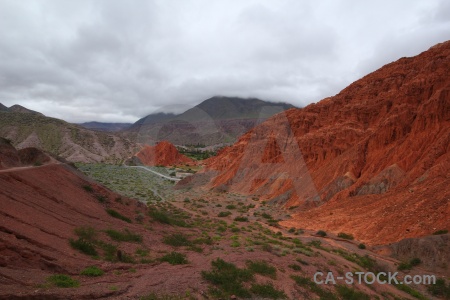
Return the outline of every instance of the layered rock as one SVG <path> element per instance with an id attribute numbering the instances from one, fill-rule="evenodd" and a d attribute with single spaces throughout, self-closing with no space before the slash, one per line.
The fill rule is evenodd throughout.
<path id="1" fill-rule="evenodd" d="M 175 146 L 169 142 L 165 141 L 160 141 L 157 145 L 153 146 L 146 146 L 140 151 L 135 155 L 140 161 L 142 164 L 150 166 L 155 166 L 159 165 L 164 166 L 169 166 L 185 164 L 196 164 L 193 160 L 186 156 L 179 153 Z"/>
<path id="2" fill-rule="evenodd" d="M 277 115 L 243 135 L 236 144 L 223 150 L 218 156 L 208 160 L 205 173 L 213 175 L 206 187 L 215 188 L 219 187 L 236 192 L 259 195 L 264 200 L 285 199 L 277 202 L 285 207 L 299 206 L 301 210 L 285 225 L 307 227 L 350 232 L 362 239 L 371 242 L 397 241 L 403 237 L 424 235 L 430 233 L 435 227 L 450 228 L 449 186 L 450 104 L 450 41 L 437 45 L 416 57 L 404 58 L 389 64 L 355 82 L 335 96 L 310 105 L 302 109 L 292 109 Z M 275 150 L 274 139 L 280 151 Z"/>

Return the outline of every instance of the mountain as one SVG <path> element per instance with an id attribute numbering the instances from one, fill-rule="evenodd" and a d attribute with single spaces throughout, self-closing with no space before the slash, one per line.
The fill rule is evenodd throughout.
<path id="1" fill-rule="evenodd" d="M 120 131 L 126 129 L 132 125 L 132 123 L 108 123 L 98 122 L 92 121 L 94 122 L 88 122 L 77 124 L 85 128 L 92 130 L 114 132 Z"/>
<path id="2" fill-rule="evenodd" d="M 294 106 L 284 103 L 273 103 L 264 101 L 257 99 L 245 99 L 233 97 L 221 97 L 217 96 L 206 100 L 192 108 L 179 115 L 161 114 L 163 113 L 150 115 L 140 120 L 130 127 L 129 131 L 132 132 L 140 143 L 154 144 L 156 141 L 167 140 L 176 145 L 204 145 L 206 146 L 234 142 L 238 136 L 252 128 L 258 123 L 277 113 Z"/>
<path id="3" fill-rule="evenodd" d="M 436 230 L 450 228 L 450 189 L 450 152 L 450 41 L 437 45 L 415 57 L 403 58 L 389 64 L 353 83 L 336 95 L 301 109 L 290 109 L 274 116 L 245 134 L 233 145 L 222 150 L 219 155 L 208 160 L 204 172 L 178 184 L 202 184 L 207 181 L 206 187 L 222 191 L 236 192 L 257 196 L 271 204 L 287 208 L 293 219 L 282 225 L 304 228 L 320 228 L 336 232 L 349 232 L 360 240 L 373 244 L 394 242 L 406 237 L 415 237 L 430 234 Z"/>
<path id="4" fill-rule="evenodd" d="M 26 108 L 20 105 L 17 105 L 17 104 L 10 107 L 9 108 L 0 103 L 0 112 L 7 112 L 22 113 L 33 114 L 37 115 L 44 116 L 43 114 Z"/>
<path id="5" fill-rule="evenodd" d="M 174 145 L 166 141 L 161 141 L 155 146 L 146 146 L 138 152 L 135 156 L 139 159 L 142 164 L 149 166 L 171 166 L 183 164 L 194 164 L 194 161 L 188 157 L 184 155 L 180 154 Z"/>
<path id="6" fill-rule="evenodd" d="M 137 151 L 138 147 L 128 139 L 117 134 L 89 130 L 77 125 L 71 124 L 61 120 L 44 116 L 39 113 L 23 113 L 29 110 L 16 107 L 13 112 L 8 108 L 8 112 L 0 111 L 0 136 L 11 140 L 13 145 L 20 149 L 30 147 L 34 147 L 64 158 L 73 162 L 119 162 L 134 154 Z"/>

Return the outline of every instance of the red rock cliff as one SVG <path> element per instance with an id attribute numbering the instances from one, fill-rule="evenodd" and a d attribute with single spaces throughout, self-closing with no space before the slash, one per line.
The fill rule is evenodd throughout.
<path id="1" fill-rule="evenodd" d="M 154 166 L 157 165 L 169 166 L 173 165 L 186 164 L 194 164 L 193 160 L 179 153 L 175 146 L 169 142 L 165 141 L 161 141 L 155 146 L 147 146 L 137 153 L 136 155 L 141 161 L 144 165 Z"/>
<path id="2" fill-rule="evenodd" d="M 270 119 L 241 137 L 236 144 L 223 150 L 218 156 L 208 160 L 206 173 L 216 173 L 207 186 L 212 188 L 225 187 L 231 191 L 258 195 L 262 198 L 285 207 L 300 206 L 293 221 L 285 222 L 287 226 L 297 226 L 354 233 L 359 239 L 377 243 L 395 241 L 405 237 L 424 235 L 439 229 L 450 227 L 449 153 L 450 135 L 450 41 L 437 45 L 415 57 L 403 58 L 387 65 L 355 82 L 336 95 L 301 109 L 291 109 Z"/>

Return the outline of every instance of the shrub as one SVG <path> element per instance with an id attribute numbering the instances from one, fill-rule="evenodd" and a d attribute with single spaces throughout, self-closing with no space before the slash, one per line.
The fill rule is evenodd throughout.
<path id="1" fill-rule="evenodd" d="M 85 191 L 92 193 L 94 191 L 92 187 L 93 186 L 88 185 L 84 185 L 83 188 Z"/>
<path id="2" fill-rule="evenodd" d="M 81 238 L 80 238 L 76 240 L 70 239 L 69 242 L 72 248 L 73 248 L 87 255 L 93 256 L 97 256 L 98 254 L 94 246 L 91 242 Z"/>
<path id="3" fill-rule="evenodd" d="M 272 266 L 271 266 L 264 261 L 250 261 L 250 260 L 246 262 L 248 269 L 255 273 L 269 277 L 274 278 L 276 278 L 276 268 Z"/>
<path id="4" fill-rule="evenodd" d="M 289 267 L 290 268 L 295 271 L 299 271 L 301 270 L 301 266 L 297 264 L 290 264 Z"/>
<path id="5" fill-rule="evenodd" d="M 222 212 L 221 211 L 218 215 L 218 217 L 226 217 L 232 214 L 230 213 L 232 212 L 226 211 Z"/>
<path id="6" fill-rule="evenodd" d="M 342 298 L 342 299 L 351 300 L 370 300 L 371 298 L 370 296 L 360 291 L 358 291 L 350 287 L 343 285 L 338 285 L 337 284 L 336 289 L 338 293 Z"/>
<path id="7" fill-rule="evenodd" d="M 267 219 L 272 219 L 272 216 L 270 214 L 264 212 L 260 215 L 264 218 Z"/>
<path id="8" fill-rule="evenodd" d="M 282 291 L 278 290 L 274 287 L 272 283 L 269 283 L 265 284 L 253 284 L 250 289 L 250 291 L 254 294 L 264 298 L 277 299 L 285 299 L 287 298 L 286 294 Z"/>
<path id="9" fill-rule="evenodd" d="M 180 233 L 176 233 L 171 235 L 163 237 L 163 242 L 166 244 L 176 247 L 184 246 L 188 246 L 192 245 L 192 243 L 184 234 Z"/>
<path id="10" fill-rule="evenodd" d="M 298 285 L 302 287 L 306 288 L 310 290 L 314 293 L 319 296 L 320 300 L 321 299 L 337 300 L 337 297 L 332 293 L 324 289 L 323 289 L 309 278 L 305 277 L 297 276 L 291 276 L 291 277 L 296 283 Z"/>
<path id="11" fill-rule="evenodd" d="M 131 223 L 131 220 L 129 218 L 122 215 L 118 212 L 112 209 L 106 209 L 106 212 L 111 216 L 115 218 L 120 219 L 128 223 Z"/>
<path id="12" fill-rule="evenodd" d="M 167 254 L 160 258 L 160 261 L 165 262 L 167 262 L 173 265 L 187 264 L 188 262 L 185 255 L 181 253 L 175 252 L 171 252 Z"/>
<path id="13" fill-rule="evenodd" d="M 341 232 L 339 234 L 338 232 L 338 237 L 344 239 L 351 240 L 355 239 L 354 238 L 352 234 L 349 234 Z"/>
<path id="14" fill-rule="evenodd" d="M 202 277 L 206 280 L 217 286 L 221 290 L 213 289 L 213 294 L 218 298 L 225 295 L 229 296 L 234 295 L 240 297 L 250 297 L 251 295 L 249 291 L 243 287 L 242 283 L 249 281 L 253 279 L 253 275 L 251 271 L 246 269 L 241 269 L 237 268 L 234 264 L 226 262 L 218 257 L 217 259 L 211 262 L 212 267 L 212 271 L 202 271 Z"/>
<path id="15" fill-rule="evenodd" d="M 96 230 L 92 227 L 86 226 L 80 226 L 82 227 L 75 228 L 74 231 L 77 236 L 82 239 L 89 241 L 91 241 L 95 239 L 97 234 Z"/>
<path id="16" fill-rule="evenodd" d="M 288 232 L 291 233 L 295 233 L 296 229 L 293 227 L 289 229 Z"/>
<path id="17" fill-rule="evenodd" d="M 236 209 L 236 206 L 231 204 L 229 205 L 227 205 L 226 208 L 229 209 Z"/>
<path id="18" fill-rule="evenodd" d="M 450 284 L 446 285 L 445 280 L 441 278 L 440 278 L 438 279 L 437 279 L 435 284 L 433 284 L 429 285 L 428 290 L 432 295 L 446 299 L 450 299 Z"/>
<path id="19" fill-rule="evenodd" d="M 433 233 L 433 235 L 437 235 L 446 234 L 448 233 L 448 230 L 446 229 L 442 229 L 444 230 L 439 230 Z"/>
<path id="20" fill-rule="evenodd" d="M 100 276 L 104 274 L 104 271 L 99 268 L 95 266 L 92 266 L 88 267 L 83 270 L 82 270 L 80 274 L 86 276 L 95 277 Z"/>
<path id="21" fill-rule="evenodd" d="M 243 216 L 239 216 L 235 218 L 234 221 L 243 222 L 248 222 L 248 218 Z"/>
<path id="22" fill-rule="evenodd" d="M 366 248 L 365 244 L 361 243 L 358 245 L 359 250 L 360 249 L 366 249 Z"/>
<path id="23" fill-rule="evenodd" d="M 112 229 L 109 229 L 105 231 L 108 236 L 112 239 L 116 241 L 131 242 L 138 242 L 138 243 L 142 242 L 142 235 L 132 233 L 127 229 L 126 229 L 122 232 L 117 231 Z"/>
<path id="24" fill-rule="evenodd" d="M 415 266 L 419 265 L 421 262 L 422 261 L 418 258 L 414 258 L 407 262 L 402 262 L 399 264 L 397 269 L 400 271 L 405 270 L 409 270 L 413 268 Z"/>
<path id="25" fill-rule="evenodd" d="M 316 232 L 316 235 L 322 237 L 323 237 L 327 236 L 326 232 L 322 230 L 320 230 Z"/>
<path id="26" fill-rule="evenodd" d="M 61 274 L 57 274 L 47 277 L 47 282 L 48 282 L 58 287 L 67 288 L 73 287 L 77 287 L 79 286 L 79 282 L 76 280 L 71 278 L 70 276 Z"/>

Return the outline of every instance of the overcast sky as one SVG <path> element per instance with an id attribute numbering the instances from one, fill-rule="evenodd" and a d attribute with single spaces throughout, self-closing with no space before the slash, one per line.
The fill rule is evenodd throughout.
<path id="1" fill-rule="evenodd" d="M 200 0 L 159 1 L 71 0 L 0 0 L 0 102 L 7 106 L 18 104 L 73 123 L 93 120 L 111 122 L 132 122 L 156 110 L 180 112 L 214 95 L 256 97 L 266 100 L 287 102 L 300 107 L 335 94 L 357 79 L 400 57 L 416 55 L 435 44 L 450 39 L 450 0 L 357 1 L 304 1 Z"/>

